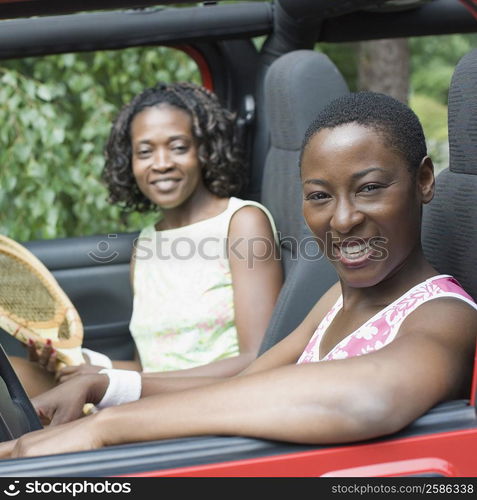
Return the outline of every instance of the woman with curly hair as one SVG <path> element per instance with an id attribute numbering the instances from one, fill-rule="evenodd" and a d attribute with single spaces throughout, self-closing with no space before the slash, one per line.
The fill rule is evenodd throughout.
<path id="1" fill-rule="evenodd" d="M 277 255 L 276 232 L 270 213 L 259 203 L 237 198 L 244 185 L 245 164 L 237 141 L 234 115 L 221 106 L 215 94 L 200 86 L 189 83 L 160 83 L 143 91 L 121 110 L 113 124 L 105 152 L 106 160 L 103 177 L 109 189 L 110 201 L 130 210 L 142 212 L 158 211 L 158 220 L 141 231 L 134 248 L 131 271 L 134 300 L 130 329 L 136 344 L 137 360 L 130 362 L 112 361 L 102 354 L 84 349 L 88 364 L 64 369 L 55 375 L 62 382 L 77 375 L 99 371 L 103 368 L 119 368 L 136 371 L 125 374 L 130 378 L 139 375 L 136 370 L 147 372 L 167 372 L 165 376 L 230 376 L 244 369 L 256 356 L 282 283 L 282 269 Z M 40 353 L 30 348 L 30 359 L 37 361 L 50 371 L 54 371 L 56 355 L 48 344 Z M 41 393 L 44 389 L 29 391 L 31 395 Z"/>

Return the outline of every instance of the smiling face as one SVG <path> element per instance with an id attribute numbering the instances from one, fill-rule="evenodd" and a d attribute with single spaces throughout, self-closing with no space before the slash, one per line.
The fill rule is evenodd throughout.
<path id="1" fill-rule="evenodd" d="M 134 177 L 141 192 L 156 205 L 165 210 L 176 208 L 198 195 L 202 191 L 206 191 L 203 181 L 198 156 L 196 141 L 192 133 L 191 118 L 187 112 L 166 104 L 147 108 L 137 114 L 132 121 L 130 129 L 132 152 L 132 168 Z"/>
<path id="2" fill-rule="evenodd" d="M 416 177 L 410 173 L 405 159 L 386 145 L 382 136 L 375 129 L 352 123 L 330 128 L 322 129 L 311 138 L 302 156 L 301 173 L 304 194 L 303 211 L 308 225 L 315 235 L 322 250 L 334 265 L 342 281 L 353 287 L 363 287 L 372 286 L 392 275 L 420 250 L 420 224 L 422 203 L 432 200 L 433 186 L 432 163 L 427 159 L 419 168 Z"/>

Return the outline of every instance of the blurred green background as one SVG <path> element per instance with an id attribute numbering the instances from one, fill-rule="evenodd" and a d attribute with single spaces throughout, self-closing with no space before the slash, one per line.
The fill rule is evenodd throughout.
<path id="1" fill-rule="evenodd" d="M 121 107 L 142 90 L 160 81 L 190 81 L 201 83 L 197 65 L 182 51 L 165 47 L 155 47 L 60 55 L 4 61 L 0 61 L 0 196 L 0 232 L 20 241 L 35 239 L 76 236 L 136 230 L 144 225 L 144 215 L 137 213 L 127 214 L 107 202 L 107 191 L 100 179 L 103 163 L 103 152 L 112 121 Z"/>
<path id="2" fill-rule="evenodd" d="M 122 51 L 73 54 L 0 61 L 0 232 L 20 241 L 137 230 L 145 224 L 144 215 L 135 213 L 127 214 L 107 203 L 107 192 L 100 179 L 103 162 L 103 151 L 111 123 L 118 110 L 137 93 L 160 80 L 167 81 L 185 80 L 200 83 L 200 77 L 194 62 L 181 51 L 165 47 L 127 49 Z M 409 40 L 411 66 L 409 104 L 422 120 L 431 154 L 439 171 L 448 164 L 447 126 L 447 93 L 453 70 L 460 57 L 477 45 L 477 35 L 453 35 L 447 36 L 414 38 Z M 353 90 L 357 85 L 357 62 L 355 46 L 346 44 L 319 44 L 316 49 L 326 52 L 341 70 Z"/>
<path id="3" fill-rule="evenodd" d="M 447 98 L 449 86 L 454 69 L 460 58 L 473 49 L 477 47 L 477 35 L 473 34 L 459 35 L 453 35 L 416 37 L 408 39 L 409 57 L 409 86 L 408 103 L 421 120 L 427 141 L 428 151 L 434 162 L 436 173 L 448 167 L 449 156 L 448 147 L 447 116 Z M 359 44 L 355 43 L 347 44 L 317 44 L 317 49 L 327 54 L 336 64 L 345 78 L 351 90 L 358 90 Z"/>

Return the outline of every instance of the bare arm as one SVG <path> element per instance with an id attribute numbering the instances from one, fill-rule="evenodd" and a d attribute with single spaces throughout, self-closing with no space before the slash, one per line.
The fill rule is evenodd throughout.
<path id="1" fill-rule="evenodd" d="M 45 416 L 45 422 L 51 421 L 53 425 L 68 422 L 79 417 L 83 407 L 86 402 L 97 404 L 103 396 L 107 387 L 107 379 L 106 375 L 89 374 L 81 377 L 76 377 L 61 385 L 35 398 L 33 402 L 38 412 Z M 341 291 L 337 283 L 325 294 L 296 329 L 279 343 L 253 362 L 237 376 L 269 370 L 277 367 L 295 363 L 307 344 L 317 325 L 335 301 Z M 206 386 L 217 382 L 227 377 L 185 376 L 173 376 L 165 377 L 160 373 L 142 373 L 142 392 L 141 397 L 180 391 L 196 387 Z"/>
<path id="2" fill-rule="evenodd" d="M 335 443 L 366 439 L 396 432 L 439 402 L 462 395 L 462 388 L 469 386 L 477 323 L 477 313 L 464 304 L 441 300 L 439 305 L 429 303 L 424 306 L 404 328 L 399 338 L 385 348 L 372 354 L 339 361 L 284 366 L 227 380 L 214 385 L 173 395 L 155 396 L 142 401 L 143 428 L 151 428 L 150 432 L 131 430 L 130 441 L 153 438 L 179 437 L 201 434 L 231 434 L 310 443 Z M 126 422 L 136 411 L 131 405 L 98 415 L 98 428 L 111 428 L 110 434 L 105 437 L 105 444 L 116 444 L 119 434 L 125 430 L 120 422 Z M 148 415 L 153 414 L 160 424 L 156 427 Z M 174 421 L 173 415 L 181 415 L 180 419 Z M 460 320 L 456 329 L 456 316 Z M 121 432 L 114 431 L 117 424 Z"/>
<path id="3" fill-rule="evenodd" d="M 231 378 L 209 386 L 146 398 L 134 403 L 106 410 L 80 421 L 31 434 L 15 442 L 0 445 L 0 456 L 31 455 L 91 448 L 127 442 L 210 434 L 232 434 L 310 443 L 337 443 L 372 438 L 397 431 L 439 402 L 454 397 L 467 384 L 471 371 L 477 325 L 477 313 L 465 304 L 447 299 L 437 299 L 438 306 L 429 302 L 413 313 L 414 321 L 407 320 L 402 334 L 388 346 L 372 354 L 338 361 L 285 366 Z"/>

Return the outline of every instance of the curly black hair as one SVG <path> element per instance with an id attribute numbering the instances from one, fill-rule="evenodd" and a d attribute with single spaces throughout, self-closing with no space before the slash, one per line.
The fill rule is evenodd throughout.
<path id="1" fill-rule="evenodd" d="M 112 126 L 105 150 L 105 164 L 102 176 L 109 190 L 109 202 L 121 204 L 124 209 L 145 212 L 155 207 L 153 203 L 142 194 L 137 185 L 132 172 L 132 150 L 130 128 L 133 118 L 146 108 L 167 104 L 187 112 L 192 119 L 192 134 L 197 142 L 198 158 L 205 186 L 214 194 L 223 198 L 239 194 L 244 187 L 246 171 L 242 149 L 236 140 L 237 136 L 235 115 L 221 105 L 216 95 L 203 87 L 192 83 L 178 82 L 170 84 L 160 83 L 143 91 L 121 109 Z"/>
<path id="2" fill-rule="evenodd" d="M 403 157 L 408 165 L 408 170 L 415 175 L 422 160 L 427 154 L 427 149 L 423 129 L 418 117 L 409 107 L 388 95 L 367 91 L 346 94 L 333 100 L 321 111 L 306 132 L 301 148 L 300 165 L 304 152 L 312 137 L 323 128 L 333 128 L 353 122 L 373 129 L 382 136 L 384 143 Z"/>

